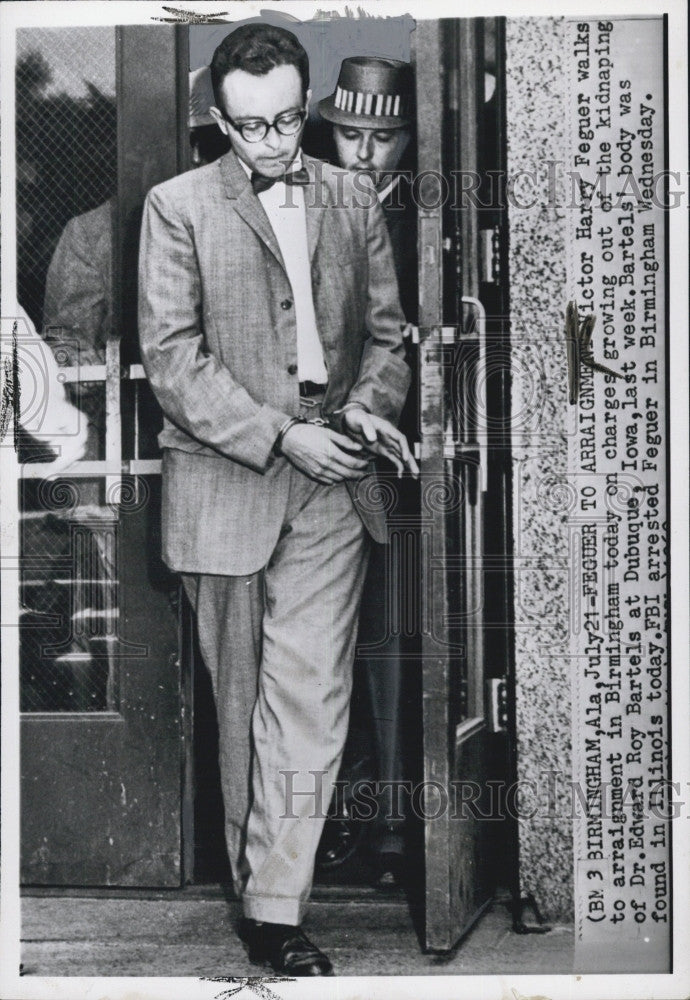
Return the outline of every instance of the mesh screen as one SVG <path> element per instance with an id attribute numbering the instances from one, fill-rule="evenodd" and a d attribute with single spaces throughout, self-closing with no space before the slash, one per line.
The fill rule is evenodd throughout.
<path id="1" fill-rule="evenodd" d="M 16 84 L 17 185 L 17 284 L 19 300 L 62 365 L 103 364 L 112 315 L 112 223 L 117 181 L 117 132 L 115 90 L 115 28 L 24 29 L 18 33 Z M 79 478 L 51 480 L 27 479 L 20 484 L 21 538 L 21 594 L 20 639 L 21 706 L 24 711 L 100 711 L 117 709 L 117 679 L 115 650 L 118 616 L 117 515 L 105 501 L 104 480 Z M 72 403 L 81 410 L 91 426 L 85 459 L 104 458 L 104 382 L 75 382 L 66 387 Z M 19 454 L 22 462 L 47 460 L 28 440 Z"/>
<path id="2" fill-rule="evenodd" d="M 18 236 L 18 288 L 20 301 L 38 328 L 43 325 L 43 305 L 47 270 L 58 241 L 68 221 L 107 202 L 116 190 L 115 28 L 29 29 L 18 31 L 16 83 L 17 195 Z"/>

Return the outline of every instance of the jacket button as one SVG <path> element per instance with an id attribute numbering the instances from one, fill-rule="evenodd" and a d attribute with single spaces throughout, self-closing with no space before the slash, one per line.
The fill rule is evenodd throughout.
<path id="1" fill-rule="evenodd" d="M 288 373 L 288 374 L 293 375 L 297 374 L 298 368 L 297 364 L 293 364 L 295 363 L 289 365 L 287 369 Z"/>
<path id="2" fill-rule="evenodd" d="M 283 299 L 280 304 L 282 309 L 285 310 L 289 310 L 292 306 L 292 301 L 289 299 Z"/>

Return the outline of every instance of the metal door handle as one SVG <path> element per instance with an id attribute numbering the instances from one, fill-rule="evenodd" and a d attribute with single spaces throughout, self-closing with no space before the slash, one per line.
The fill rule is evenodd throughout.
<path id="1" fill-rule="evenodd" d="M 480 384 L 480 378 L 486 385 L 486 311 L 484 306 L 478 298 L 471 296 L 462 296 L 462 302 L 475 307 L 478 313 L 478 340 L 479 356 L 475 383 Z M 488 488 L 488 454 L 486 413 L 480 414 L 477 407 L 476 425 L 479 456 L 479 472 L 482 492 L 486 492 Z M 479 392 L 476 393 L 477 401 L 479 398 Z"/>

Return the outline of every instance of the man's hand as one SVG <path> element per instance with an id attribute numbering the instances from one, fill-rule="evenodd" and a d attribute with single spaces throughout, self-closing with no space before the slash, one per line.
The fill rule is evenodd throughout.
<path id="1" fill-rule="evenodd" d="M 343 427 L 354 440 L 363 445 L 366 450 L 374 454 L 386 457 L 395 466 L 400 478 L 405 468 L 415 476 L 419 475 L 419 468 L 410 450 L 406 437 L 388 420 L 369 413 L 363 409 L 354 407 L 343 414 Z"/>
<path id="2" fill-rule="evenodd" d="M 80 420 L 77 433 L 73 433 L 68 436 L 60 436 L 58 432 L 50 442 L 55 451 L 60 453 L 51 464 L 50 475 L 61 475 L 67 472 L 74 463 L 85 457 L 88 438 L 88 426 L 84 414 L 80 413 Z"/>
<path id="3" fill-rule="evenodd" d="M 344 435 L 325 427 L 309 423 L 298 423 L 289 428 L 284 435 L 280 447 L 281 453 L 295 466 L 311 478 L 327 485 L 349 479 L 360 479 L 368 467 L 368 459 L 360 456 L 364 449 L 361 444 Z"/>
<path id="4" fill-rule="evenodd" d="M 74 463 L 84 458 L 87 449 L 89 428 L 86 415 L 66 399 L 60 396 L 65 392 L 61 385 L 56 383 L 55 388 L 49 388 L 50 393 L 43 419 L 39 439 L 45 442 L 54 453 L 55 457 L 51 464 L 50 476 L 64 475 Z"/>

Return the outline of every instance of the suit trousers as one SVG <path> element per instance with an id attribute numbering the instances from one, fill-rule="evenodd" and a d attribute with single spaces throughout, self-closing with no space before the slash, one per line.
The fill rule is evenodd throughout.
<path id="1" fill-rule="evenodd" d="M 373 837 L 370 845 L 374 852 L 403 853 L 403 816 L 399 809 L 395 787 L 404 780 L 402 712 L 404 662 L 401 636 L 394 626 L 394 618 L 400 615 L 400 589 L 405 586 L 400 569 L 390 565 L 393 549 L 391 545 L 375 544 L 372 549 L 365 581 L 359 626 L 357 667 L 362 670 L 368 693 L 376 768 L 375 778 L 379 784 L 376 796 L 377 806 Z"/>
<path id="2" fill-rule="evenodd" d="M 323 486 L 289 465 L 283 473 L 290 477 L 289 496 L 280 538 L 266 567 L 248 576 L 183 575 L 184 584 L 196 614 L 201 652 L 211 677 L 219 725 L 219 759 L 227 844 L 235 890 L 242 899 L 244 914 L 257 920 L 299 925 L 312 885 L 314 859 L 347 734 L 358 615 L 369 550 L 369 538 L 344 483 Z"/>
<path id="3" fill-rule="evenodd" d="M 389 545 L 373 545 L 364 586 L 359 626 L 355 677 L 362 680 L 367 692 L 375 767 L 373 777 L 378 782 L 376 815 L 369 838 L 369 848 L 374 853 L 403 853 L 409 812 L 409 790 L 406 797 L 403 782 L 409 785 L 417 767 L 419 724 L 419 656 L 416 639 L 419 602 L 419 486 L 411 478 L 394 479 L 391 473 L 379 472 L 379 480 L 387 485 L 395 496 L 394 516 L 389 517 Z"/>

